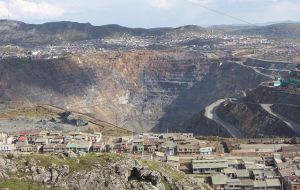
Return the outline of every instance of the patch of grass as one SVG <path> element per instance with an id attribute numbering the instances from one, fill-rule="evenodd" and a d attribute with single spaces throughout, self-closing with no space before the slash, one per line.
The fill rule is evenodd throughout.
<path id="1" fill-rule="evenodd" d="M 165 166 L 164 164 L 164 168 L 167 173 L 176 181 L 179 181 L 187 179 L 186 176 L 181 173 L 180 172 L 175 170 L 170 166 L 166 164 Z"/>
<path id="2" fill-rule="evenodd" d="M 4 113 L 7 117 L 9 117 L 13 118 L 22 116 L 31 117 L 52 117 L 57 116 L 57 113 L 50 110 L 42 107 L 36 106 L 37 107 L 24 108 L 16 110 L 11 111 Z"/>
<path id="3" fill-rule="evenodd" d="M 68 165 L 70 168 L 70 172 L 86 170 L 96 165 L 96 164 L 100 164 L 102 165 L 108 162 L 109 161 L 118 161 L 124 158 L 124 156 L 115 154 L 111 154 L 107 153 L 101 154 L 89 153 L 84 156 L 76 158 L 62 158 L 55 155 L 40 154 L 36 154 L 28 155 L 24 156 L 25 160 L 33 159 L 37 161 L 37 165 L 47 168 L 53 164 L 60 165 Z"/>
<path id="4" fill-rule="evenodd" d="M 17 179 L 10 179 L 8 180 L 0 180 L 0 189 L 7 188 L 9 188 L 9 190 L 42 190 L 46 189 L 42 184 L 19 180 Z"/>
<path id="5" fill-rule="evenodd" d="M 160 163 L 153 161 L 144 160 L 140 160 L 142 165 L 146 166 L 149 169 L 153 171 L 156 171 L 160 173 L 161 171 L 161 167 Z M 164 178 L 165 177 L 161 177 L 161 181 L 164 185 L 166 190 L 173 190 L 173 189 L 172 185 L 167 182 Z"/>
<path id="6" fill-rule="evenodd" d="M 163 177 L 161 182 L 164 184 L 165 188 L 165 190 L 173 190 L 173 189 L 172 185 L 167 182 Z"/>
<path id="7" fill-rule="evenodd" d="M 144 160 L 140 160 L 142 165 L 143 165 L 149 168 L 150 170 L 159 172 L 160 174 L 163 169 L 165 173 L 166 173 L 171 177 L 173 181 L 178 181 L 187 180 L 187 178 L 185 175 L 174 169 L 169 165 L 167 164 L 163 164 L 153 161 Z M 162 182 L 165 186 L 166 190 L 171 190 L 173 189 L 172 184 L 169 184 L 162 176 Z"/>
<path id="8" fill-rule="evenodd" d="M 152 161 L 145 160 L 141 160 L 142 165 L 147 166 L 150 170 L 159 172 L 160 170 L 160 164 L 156 162 Z"/>
<path id="9" fill-rule="evenodd" d="M 150 170 L 160 172 L 163 168 L 166 173 L 167 173 L 176 181 L 178 181 L 186 179 L 186 176 L 181 173 L 178 171 L 172 168 L 170 165 L 166 164 L 161 165 L 160 163 L 152 161 L 145 160 L 141 160 L 142 165 L 147 166 Z"/>

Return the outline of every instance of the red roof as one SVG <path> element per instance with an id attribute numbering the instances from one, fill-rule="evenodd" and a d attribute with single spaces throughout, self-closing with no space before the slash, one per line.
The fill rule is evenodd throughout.
<path id="1" fill-rule="evenodd" d="M 24 136 L 20 136 L 18 139 L 18 142 L 25 142 L 27 139 L 28 138 Z"/>
<path id="2" fill-rule="evenodd" d="M 36 135 L 40 132 L 37 130 L 26 130 L 28 131 L 23 131 L 19 132 L 19 135 L 22 136 L 35 135 Z"/>

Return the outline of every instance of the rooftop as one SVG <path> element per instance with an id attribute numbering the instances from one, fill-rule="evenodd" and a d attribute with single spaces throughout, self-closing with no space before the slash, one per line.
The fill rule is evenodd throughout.
<path id="1" fill-rule="evenodd" d="M 234 168 L 226 168 L 222 171 L 226 174 L 236 173 L 238 171 Z"/>
<path id="2" fill-rule="evenodd" d="M 279 179 L 266 179 L 265 182 L 266 180 L 267 187 L 281 187 L 281 183 L 280 183 Z"/>
<path id="3" fill-rule="evenodd" d="M 267 184 L 265 183 L 267 182 L 263 181 L 255 180 L 254 183 L 253 183 L 255 188 L 257 188 L 261 187 L 265 188 Z"/>
<path id="4" fill-rule="evenodd" d="M 249 171 L 246 169 L 242 169 L 244 170 L 236 170 L 237 177 L 245 178 L 249 178 L 250 176 Z"/>
<path id="5" fill-rule="evenodd" d="M 241 185 L 241 186 L 245 186 L 243 187 L 248 186 L 252 186 L 253 188 L 254 184 L 254 181 L 251 179 L 240 179 Z"/>
<path id="6" fill-rule="evenodd" d="M 215 185 L 227 184 L 227 180 L 228 180 L 227 176 L 223 174 L 217 174 L 219 175 L 215 175 L 210 178 L 212 178 L 212 182 L 214 186 Z"/>

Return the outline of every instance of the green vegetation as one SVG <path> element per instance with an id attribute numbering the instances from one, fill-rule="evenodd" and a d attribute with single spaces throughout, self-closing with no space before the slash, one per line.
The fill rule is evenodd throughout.
<path id="1" fill-rule="evenodd" d="M 175 181 L 177 182 L 185 180 L 187 180 L 186 176 L 185 176 L 181 173 L 180 172 L 173 169 L 170 165 L 166 164 L 162 164 L 158 162 L 144 160 L 140 160 L 142 165 L 143 165 L 149 168 L 150 170 L 155 171 L 161 173 L 163 170 L 169 177 L 170 175 L 175 183 Z M 173 188 L 172 184 L 168 183 L 164 178 L 161 178 L 162 182 L 164 185 L 166 190 L 172 190 Z"/>
<path id="2" fill-rule="evenodd" d="M 7 188 L 9 188 L 9 190 L 41 190 L 46 189 L 42 184 L 19 180 L 20 179 L 10 179 L 8 180 L 0 180 L 0 189 Z"/>
<path id="3" fill-rule="evenodd" d="M 70 172 L 86 170 L 97 164 L 105 164 L 109 162 L 122 160 L 125 156 L 121 155 L 106 153 L 100 154 L 90 153 L 83 156 L 76 158 L 66 158 L 55 155 L 51 155 L 35 154 L 23 156 L 24 159 L 27 160 L 33 159 L 37 161 L 37 165 L 42 166 L 47 168 L 53 164 L 60 165 L 68 165 L 70 168 Z"/>
<path id="4" fill-rule="evenodd" d="M 259 35 L 261 35 L 276 38 L 282 38 L 295 39 L 299 39 L 300 37 L 300 24 L 296 23 L 279 23 L 281 24 L 276 24 L 265 26 L 254 27 L 249 29 L 244 29 L 235 31 L 235 33 L 240 34 Z"/>
<path id="5" fill-rule="evenodd" d="M 57 113 L 48 109 L 39 106 L 35 106 L 37 107 L 26 108 L 10 111 L 0 115 L 0 119 L 1 117 L 1 115 L 9 117 L 17 117 L 21 116 L 32 117 L 50 117 L 57 116 Z"/>
<path id="6" fill-rule="evenodd" d="M 150 170 L 160 172 L 161 167 L 159 163 L 157 162 L 145 160 L 140 160 L 142 165 L 147 166 Z"/>
<path id="7" fill-rule="evenodd" d="M 165 170 L 168 174 L 169 175 L 176 181 L 186 180 L 187 179 L 186 176 L 185 176 L 181 173 L 179 171 L 175 171 L 171 166 L 166 164 L 165 166 L 164 164 L 164 168 Z"/>

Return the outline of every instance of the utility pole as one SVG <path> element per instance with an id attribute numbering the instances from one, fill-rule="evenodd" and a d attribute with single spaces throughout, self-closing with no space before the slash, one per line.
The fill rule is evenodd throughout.
<path id="1" fill-rule="evenodd" d="M 134 138 L 133 125 L 132 126 L 132 136 L 131 149 L 132 155 L 133 153 L 133 142 Z"/>
<path id="2" fill-rule="evenodd" d="M 220 142 L 219 139 L 220 134 L 219 129 L 220 126 L 218 124 L 218 128 L 217 131 L 218 129 L 218 134 L 217 141 Z"/>

